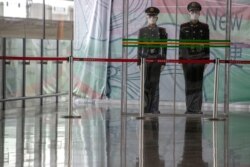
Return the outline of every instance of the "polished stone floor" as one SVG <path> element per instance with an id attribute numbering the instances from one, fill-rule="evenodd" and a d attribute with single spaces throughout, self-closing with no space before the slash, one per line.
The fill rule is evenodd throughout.
<path id="1" fill-rule="evenodd" d="M 68 116 L 67 105 L 59 104 L 58 106 L 54 105 L 47 105 L 41 108 L 37 107 L 22 109 L 5 110 L 5 119 L 0 121 L 0 167 L 67 167 L 71 166 L 78 167 L 250 167 L 250 111 L 244 111 L 231 112 L 227 120 L 221 121 L 210 121 L 208 116 L 190 116 L 181 115 L 177 116 L 169 115 L 161 115 L 156 117 L 148 116 L 144 119 L 137 119 L 134 114 L 124 115 L 120 114 L 121 108 L 110 105 L 92 105 L 82 106 L 75 109 L 73 114 L 82 117 L 73 119 L 66 119 L 62 116 Z M 132 111 L 138 112 L 136 109 Z"/>

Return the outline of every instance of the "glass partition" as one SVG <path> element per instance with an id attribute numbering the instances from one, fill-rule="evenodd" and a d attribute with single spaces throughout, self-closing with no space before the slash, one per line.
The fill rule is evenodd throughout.
<path id="1" fill-rule="evenodd" d="M 42 74 L 43 72 L 43 94 L 52 94 L 56 93 L 56 62 L 52 61 L 45 61 L 43 65 L 43 69 Z M 56 49 L 57 45 L 56 44 L 56 40 L 43 40 L 43 57 L 56 57 Z M 49 98 L 47 99 L 51 102 L 55 101 Z"/>
<path id="2" fill-rule="evenodd" d="M 41 66 L 40 61 L 27 61 L 30 63 L 26 64 L 26 72 L 25 70 L 26 76 L 25 95 L 28 97 L 35 96 L 39 96 L 40 94 L 41 76 Z M 26 39 L 26 57 L 40 57 L 41 53 L 41 40 L 37 39 Z M 31 105 L 39 105 L 40 99 L 33 99 L 29 100 L 26 100 L 26 106 Z"/>
<path id="3" fill-rule="evenodd" d="M 67 92 L 69 88 L 69 66 L 68 62 L 64 61 L 63 62 L 59 64 L 58 69 L 58 89 L 59 93 Z M 67 40 L 59 40 L 59 44 L 58 48 L 59 52 L 59 57 L 68 57 L 72 54 L 71 51 L 71 41 Z"/>
<path id="4" fill-rule="evenodd" d="M 151 6 L 153 6 L 157 7 L 160 11 L 157 22 L 158 26 L 163 28 L 166 30 L 167 34 L 167 39 L 162 39 L 165 41 L 161 41 L 167 43 L 166 45 L 162 44 L 167 50 L 167 54 L 166 59 L 172 59 L 170 60 L 176 59 L 178 55 L 177 56 L 176 48 L 169 44 L 173 39 L 177 39 L 177 29 L 176 25 L 177 21 L 176 15 L 179 13 L 177 13 L 175 1 L 161 1 L 153 0 Z M 174 104 L 173 101 L 177 101 L 176 100 L 178 94 L 178 90 L 177 92 L 178 85 L 175 84 L 176 80 L 176 72 L 178 75 L 178 65 L 177 67 L 175 63 L 166 63 L 164 68 L 161 72 L 160 81 L 160 85 L 159 89 L 160 95 L 160 112 L 164 114 L 165 113 L 171 113 L 175 112 L 174 108 Z M 144 16 L 145 18 L 145 14 L 144 12 Z"/>
<path id="5" fill-rule="evenodd" d="M 6 94 L 6 99 L 9 98 L 18 97 L 22 97 L 23 73 L 23 65 L 22 61 L 10 60 L 8 60 L 6 64 L 6 90 L 4 90 Z M 23 39 L 7 38 L 6 41 L 6 56 L 13 56 L 22 57 L 23 55 Z M 11 101 L 6 103 L 6 108 L 10 108 L 21 107 L 21 101 Z"/>
<path id="6" fill-rule="evenodd" d="M 238 2 L 238 0 L 232 0 L 232 23 L 231 39 L 232 43 L 230 53 L 230 60 L 245 60 L 249 61 L 250 59 L 249 55 L 250 51 L 249 32 L 250 34 L 249 25 L 249 19 L 250 13 L 248 12 L 250 8 L 250 3 L 246 1 Z M 232 104 L 231 110 L 233 111 L 238 108 L 236 107 L 243 108 L 239 110 L 241 110 L 246 107 L 249 108 L 245 105 L 249 105 L 250 100 L 250 96 L 248 92 L 250 85 L 249 75 L 250 71 L 250 67 L 249 63 L 243 64 L 234 63 L 230 65 L 230 73 L 229 92 L 230 104 Z"/>
<path id="7" fill-rule="evenodd" d="M 0 82 L 1 88 L 0 86 L 1 99 L 3 98 L 3 94 L 2 90 L 4 81 L 6 83 L 6 90 L 5 88 L 6 99 L 10 98 L 27 97 L 34 97 L 36 98 L 26 100 L 26 106 L 35 105 L 39 105 L 40 99 L 35 97 L 44 94 L 42 95 L 48 95 L 58 93 L 63 93 L 67 92 L 68 88 L 68 81 L 69 75 L 68 66 L 68 62 L 64 61 L 59 62 L 55 61 L 42 61 L 42 65 L 40 60 L 6 60 L 5 66 L 3 66 L 3 61 L 1 60 L 0 72 L 1 79 L 3 76 L 3 71 L 5 71 L 6 78 L 5 80 L 2 79 Z M 43 44 L 43 48 L 42 48 L 41 42 L 42 40 L 36 39 L 25 39 L 6 38 L 6 56 L 23 57 L 40 57 L 43 49 L 43 57 L 67 57 L 71 55 L 71 41 L 65 40 L 43 40 Z M 8 101 L 7 103 L 9 107 L 20 107 L 22 100 Z M 1 38 L 0 43 L 0 56 L 3 56 L 3 41 Z M 43 89 L 41 94 L 41 84 L 43 84 Z M 23 83 L 25 83 L 23 91 Z M 43 81 L 40 81 L 42 77 Z M 25 52 L 22 50 L 25 49 Z M 25 64 L 25 67 L 22 65 Z"/>
<path id="8" fill-rule="evenodd" d="M 157 22 L 156 21 L 157 26 L 162 28 L 166 31 L 168 39 L 176 39 L 176 11 L 175 4 L 170 2 L 154 1 L 143 1 L 129 0 L 124 2 L 128 3 L 128 9 L 124 8 L 125 12 L 123 12 L 124 14 L 123 30 L 125 38 L 127 37 L 129 39 L 123 39 L 123 42 L 133 42 L 137 43 L 139 38 L 147 38 L 148 33 L 142 29 L 148 27 L 147 15 L 145 12 L 146 8 L 153 6 L 158 8 L 160 11 Z M 174 82 L 175 78 L 175 72 L 176 66 L 172 63 L 166 63 L 164 70 L 160 74 L 160 82 L 159 87 L 160 97 L 160 104 L 166 105 L 170 106 L 168 110 L 161 108 L 161 113 L 173 112 L 173 104 L 172 102 L 175 98 L 175 86 Z M 126 74 L 128 78 L 123 78 L 128 88 L 122 87 L 122 92 L 126 91 L 126 97 L 128 101 L 136 101 L 140 103 L 139 99 L 140 99 L 140 69 L 137 63 L 127 63 L 126 67 L 127 69 Z M 118 89 L 119 80 L 123 80 L 119 78 L 120 74 L 114 71 L 115 70 L 120 71 L 122 66 L 117 63 L 110 63 L 110 74 L 114 74 L 108 78 L 112 89 Z M 111 40 L 115 40 L 111 44 L 111 53 L 112 59 L 120 55 L 116 53 L 119 47 L 122 50 L 121 42 L 118 41 L 124 37 L 118 35 L 118 29 L 115 25 L 112 33 Z M 123 46 L 124 53 L 126 54 L 124 58 L 131 58 L 136 59 L 138 55 L 138 45 L 134 46 Z M 167 59 L 175 59 L 176 55 L 176 48 L 164 45 L 163 49 L 167 49 Z M 110 97 L 119 98 L 117 91 L 111 91 Z M 111 20 L 116 23 L 119 20 L 115 19 L 121 13 L 117 12 L 118 13 L 113 13 L 114 20 Z M 165 36 L 163 40 L 162 42 L 167 42 L 167 38 Z M 141 36 L 139 37 L 140 29 L 141 31 Z M 126 12 L 128 12 L 127 15 L 127 21 L 126 18 Z"/>

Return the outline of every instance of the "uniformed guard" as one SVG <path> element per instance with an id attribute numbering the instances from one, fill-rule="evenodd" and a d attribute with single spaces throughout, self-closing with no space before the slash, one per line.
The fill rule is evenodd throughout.
<path id="1" fill-rule="evenodd" d="M 145 63 L 145 77 L 144 98 L 144 104 L 145 102 L 144 111 L 146 113 L 159 113 L 159 88 L 160 74 L 163 69 L 164 69 L 165 63 L 162 63 L 154 62 L 152 63 Z M 150 7 L 145 10 L 145 12 L 147 15 L 148 26 L 144 27 L 139 30 L 139 42 L 156 41 L 160 39 L 167 39 L 167 34 L 165 28 L 159 27 L 156 24 L 160 11 L 158 8 L 154 7 Z M 145 58 L 156 59 L 166 59 L 166 54 L 167 50 L 166 48 L 154 47 L 150 47 L 139 45 L 138 50 L 138 59 L 141 59 L 141 57 Z M 140 68 L 140 61 L 138 64 Z"/>
<path id="2" fill-rule="evenodd" d="M 183 67 L 185 83 L 186 106 L 186 112 L 187 114 L 191 113 L 202 114 L 201 110 L 202 104 L 202 95 L 203 75 L 205 67 L 205 64 L 183 64 L 182 67 Z M 188 4 L 187 9 L 189 13 L 190 17 L 190 21 L 180 25 L 180 43 L 183 40 L 196 40 L 209 40 L 209 26 L 206 24 L 199 21 L 200 12 L 202 9 L 201 5 L 197 2 L 192 2 Z M 179 59 L 209 59 L 209 46 L 203 45 L 195 45 L 188 47 L 181 47 L 185 45 L 180 44 L 179 53 Z M 205 41 L 203 42 L 209 42 Z"/>

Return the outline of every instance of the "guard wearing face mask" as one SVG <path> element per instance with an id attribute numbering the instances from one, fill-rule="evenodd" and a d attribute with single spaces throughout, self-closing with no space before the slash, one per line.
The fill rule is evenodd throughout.
<path id="1" fill-rule="evenodd" d="M 202 104 L 202 95 L 203 75 L 205 67 L 205 64 L 183 64 L 182 66 L 183 68 L 185 83 L 186 106 L 186 113 L 202 114 L 201 110 Z M 187 9 L 189 13 L 190 17 L 190 21 L 181 25 L 180 28 L 180 42 L 182 42 L 181 40 L 194 40 L 209 40 L 209 26 L 206 24 L 199 21 L 200 12 L 202 8 L 198 2 L 192 2 L 188 4 Z M 188 47 L 183 47 L 180 44 L 179 53 L 179 59 L 209 59 L 209 53 L 210 55 L 209 47 L 202 44 L 198 46 L 196 45 Z"/>
<path id="2" fill-rule="evenodd" d="M 160 74 L 163 69 L 164 69 L 165 63 L 157 63 L 159 62 L 147 63 L 146 61 L 145 66 L 145 77 L 144 98 L 145 96 L 144 102 L 145 106 L 144 107 L 144 112 L 147 113 L 160 113 L 159 110 L 159 88 Z M 156 41 L 160 39 L 167 39 L 167 34 L 165 29 L 156 25 L 156 23 L 158 19 L 157 15 L 161 12 L 159 9 L 155 7 L 150 7 L 145 10 L 145 12 L 147 15 L 148 26 L 144 27 L 139 30 L 139 42 L 145 42 L 149 41 L 154 42 L 156 39 Z M 138 59 L 142 58 L 141 57 L 145 58 L 156 59 L 161 59 L 165 60 L 166 59 L 166 55 L 167 49 L 165 48 L 155 47 L 151 47 L 139 45 L 138 50 Z M 140 67 L 140 62 L 138 64 Z"/>

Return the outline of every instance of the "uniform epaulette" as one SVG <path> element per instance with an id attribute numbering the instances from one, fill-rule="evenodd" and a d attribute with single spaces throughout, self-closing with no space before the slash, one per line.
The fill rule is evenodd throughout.
<path id="1" fill-rule="evenodd" d="M 186 22 L 186 23 L 181 24 L 181 27 L 188 27 L 190 24 L 190 22 Z"/>
<path id="2" fill-rule="evenodd" d="M 208 24 L 206 23 L 200 22 L 201 25 L 205 27 L 208 27 Z"/>
<path id="3" fill-rule="evenodd" d="M 143 30 L 149 28 L 147 27 L 144 27 L 140 28 L 140 30 Z"/>

